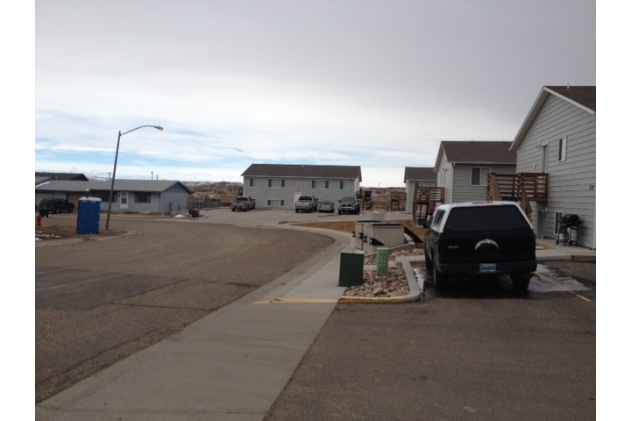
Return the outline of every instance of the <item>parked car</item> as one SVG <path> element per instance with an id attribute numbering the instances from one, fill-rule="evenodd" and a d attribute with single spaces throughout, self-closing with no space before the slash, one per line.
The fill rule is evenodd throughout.
<path id="1" fill-rule="evenodd" d="M 248 196 L 237 196 L 232 203 L 231 207 L 233 212 L 236 210 L 243 210 L 247 211 L 251 209 L 255 209 L 256 204 L 256 200 Z"/>
<path id="2" fill-rule="evenodd" d="M 44 212 L 49 213 L 59 213 L 64 212 L 73 213 L 75 205 L 69 202 L 65 199 L 59 198 L 45 198 L 40 201 L 39 207 L 40 213 Z"/>
<path id="3" fill-rule="evenodd" d="M 298 213 L 301 209 L 310 213 L 318 209 L 318 199 L 313 196 L 307 195 L 301 195 L 295 203 L 295 212 Z"/>
<path id="4" fill-rule="evenodd" d="M 498 202 L 474 202 L 446 204 L 437 207 L 425 235 L 425 263 L 428 270 L 433 270 L 435 288 L 440 289 L 445 287 L 450 276 L 476 277 L 503 274 L 509 274 L 516 290 L 527 290 L 532 274 L 536 269 L 536 242 L 533 227 L 523 211 L 515 202 Z"/>
<path id="5" fill-rule="evenodd" d="M 339 202 L 338 209 L 338 215 L 345 214 L 349 213 L 360 214 L 360 202 L 355 197 L 347 196 L 349 197 L 344 197 L 337 202 Z"/>
<path id="6" fill-rule="evenodd" d="M 324 200 L 319 202 L 318 209 L 319 212 L 327 212 L 334 213 L 335 209 L 335 205 L 334 202 L 328 200 Z"/>

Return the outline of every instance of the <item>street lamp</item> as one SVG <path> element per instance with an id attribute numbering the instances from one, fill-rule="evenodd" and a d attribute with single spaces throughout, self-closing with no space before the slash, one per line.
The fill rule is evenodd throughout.
<path id="1" fill-rule="evenodd" d="M 163 127 L 159 126 L 149 125 L 143 125 L 123 133 L 119 131 L 116 149 L 115 159 L 111 183 L 111 187 L 110 191 L 108 209 L 106 223 L 106 230 L 110 229 L 109 228 L 109 224 L 111 211 L 111 207 L 113 198 L 113 190 L 115 179 L 117 162 L 120 140 L 121 136 L 144 127 L 152 127 L 158 130 L 162 131 Z"/>

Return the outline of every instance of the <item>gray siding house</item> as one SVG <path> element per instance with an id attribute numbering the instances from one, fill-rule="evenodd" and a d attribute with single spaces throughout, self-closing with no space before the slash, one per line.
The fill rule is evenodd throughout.
<path id="1" fill-rule="evenodd" d="M 186 210 L 188 205 L 188 197 L 192 193 L 185 185 L 178 181 L 160 180 L 115 180 L 112 207 L 112 212 L 148 213 L 166 213 Z M 109 203 L 109 197 L 111 185 L 111 181 L 85 181 L 63 180 L 51 180 L 47 183 L 35 187 L 36 200 L 46 197 L 57 198 L 63 198 L 75 204 L 76 209 L 80 198 L 86 196 L 97 197 L 102 200 L 102 210 L 106 210 Z"/>
<path id="2" fill-rule="evenodd" d="M 404 178 L 406 197 L 405 211 L 408 213 L 413 213 L 413 202 L 415 189 L 419 187 L 436 187 L 436 174 L 433 167 L 405 167 L 404 174 Z"/>
<path id="3" fill-rule="evenodd" d="M 517 172 L 548 173 L 548 203 L 531 203 L 533 211 L 532 220 L 539 238 L 556 238 L 558 231 L 560 218 L 566 214 L 577 214 L 581 220 L 578 242 L 580 246 L 596 249 L 596 86 L 544 86 L 518 132 L 511 146 L 511 150 L 517 153 Z"/>
<path id="4" fill-rule="evenodd" d="M 434 169 L 436 176 L 436 187 L 443 187 L 445 192 L 445 202 L 450 203 L 472 201 L 486 201 L 487 183 L 487 177 L 488 173 L 507 174 L 515 174 L 516 168 L 516 152 L 509 150 L 512 142 L 496 141 L 441 141 Z"/>
<path id="5" fill-rule="evenodd" d="M 361 166 L 307 165 L 259 164 L 252 164 L 243 174 L 243 195 L 255 198 L 257 208 L 284 208 L 293 209 L 295 201 L 302 195 L 312 195 L 321 200 L 331 200 L 335 202 L 345 196 L 352 196 L 360 189 L 361 175 Z"/>

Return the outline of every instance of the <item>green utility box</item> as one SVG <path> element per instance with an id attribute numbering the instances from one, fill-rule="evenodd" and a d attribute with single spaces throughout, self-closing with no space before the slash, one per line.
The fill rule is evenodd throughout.
<path id="1" fill-rule="evenodd" d="M 365 254 L 364 250 L 346 249 L 341 251 L 340 269 L 339 282 L 338 286 L 348 287 L 362 285 L 363 281 L 364 262 Z"/>
<path id="2" fill-rule="evenodd" d="M 388 263 L 389 257 L 388 252 L 389 252 L 388 248 L 384 247 L 379 247 L 377 250 L 377 276 L 385 276 L 388 272 Z"/>

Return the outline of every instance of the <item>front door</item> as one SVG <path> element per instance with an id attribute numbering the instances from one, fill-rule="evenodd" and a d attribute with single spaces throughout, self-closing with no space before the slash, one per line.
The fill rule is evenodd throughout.
<path id="1" fill-rule="evenodd" d="M 120 209 L 123 210 L 123 209 L 126 210 L 128 209 L 128 192 L 121 192 L 120 195 Z"/>

